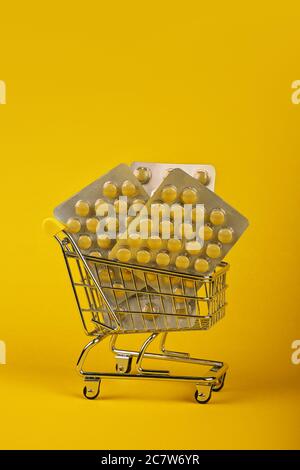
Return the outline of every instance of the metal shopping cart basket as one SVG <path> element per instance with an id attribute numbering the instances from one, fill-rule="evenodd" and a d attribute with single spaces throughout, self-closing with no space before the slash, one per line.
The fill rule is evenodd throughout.
<path id="1" fill-rule="evenodd" d="M 198 276 L 130 265 L 101 258 L 83 256 L 72 238 L 56 220 L 46 219 L 45 224 L 46 230 L 51 233 L 60 244 L 85 332 L 89 336 L 93 338 L 83 349 L 77 363 L 77 370 L 84 379 L 85 385 L 83 391 L 84 396 L 89 399 L 94 399 L 99 395 L 101 379 L 109 378 L 171 380 L 193 382 L 196 386 L 195 399 L 200 403 L 208 403 L 213 392 L 220 391 L 223 387 L 228 366 L 222 362 L 212 360 L 193 358 L 187 353 L 166 350 L 166 339 L 169 331 L 208 330 L 225 315 L 226 274 L 229 268 L 228 264 L 223 262 L 210 276 Z M 90 350 L 107 337 L 111 337 L 110 346 L 116 361 L 115 372 L 98 372 L 84 370 L 84 364 Z M 172 375 L 170 371 L 143 367 L 144 360 L 161 360 L 205 366 L 206 372 L 201 375 Z M 138 351 L 117 348 L 116 343 L 119 334 L 150 333 Z M 159 352 L 149 352 L 147 347 L 160 335 Z"/>

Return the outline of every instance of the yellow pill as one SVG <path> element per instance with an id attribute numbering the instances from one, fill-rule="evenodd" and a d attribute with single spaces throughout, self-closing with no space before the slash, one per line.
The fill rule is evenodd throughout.
<path id="1" fill-rule="evenodd" d="M 137 199 L 136 200 L 135 199 L 130 207 L 129 212 L 129 213 L 133 215 L 137 214 L 141 211 L 145 204 L 145 201 L 141 199 Z"/>
<path id="2" fill-rule="evenodd" d="M 162 241 L 160 237 L 156 236 L 153 236 L 147 240 L 147 244 L 150 249 L 153 250 L 158 250 L 160 249 L 162 245 Z"/>
<path id="3" fill-rule="evenodd" d="M 126 201 L 119 199 L 117 199 L 114 203 L 114 207 L 116 214 L 126 214 L 127 210 L 127 205 Z"/>
<path id="4" fill-rule="evenodd" d="M 174 231 L 174 228 L 173 223 L 167 220 L 163 220 L 159 225 L 159 231 L 160 233 L 164 239 L 168 238 L 173 235 Z"/>
<path id="5" fill-rule="evenodd" d="M 224 223 L 225 219 L 225 214 L 223 210 L 221 209 L 213 209 L 210 214 L 210 220 L 212 224 L 216 225 L 220 225 Z"/>
<path id="6" fill-rule="evenodd" d="M 184 286 L 189 289 L 193 289 L 195 285 L 195 281 L 191 280 L 187 280 L 189 279 L 185 280 L 184 281 Z"/>
<path id="7" fill-rule="evenodd" d="M 195 188 L 186 188 L 182 191 L 181 198 L 182 202 L 186 204 L 195 204 L 197 201 L 197 192 Z"/>
<path id="8" fill-rule="evenodd" d="M 81 229 L 81 224 L 79 220 L 72 218 L 68 219 L 68 220 L 66 224 L 67 227 L 67 231 L 71 233 L 78 233 Z"/>
<path id="9" fill-rule="evenodd" d="M 200 183 L 204 185 L 208 185 L 210 181 L 210 178 L 207 170 L 203 169 L 198 169 L 200 170 L 197 170 L 194 176 Z"/>
<path id="10" fill-rule="evenodd" d="M 207 260 L 202 258 L 199 258 L 195 261 L 194 266 L 195 270 L 198 272 L 203 273 L 207 272 L 209 268 L 209 264 Z"/>
<path id="11" fill-rule="evenodd" d="M 131 253 L 129 249 L 125 248 L 120 248 L 117 250 L 116 257 L 117 259 L 122 262 L 128 262 L 131 258 Z"/>
<path id="12" fill-rule="evenodd" d="M 233 230 L 230 228 L 223 228 L 219 230 L 218 235 L 218 240 L 224 244 L 231 243 L 233 238 Z"/>
<path id="13" fill-rule="evenodd" d="M 116 218 L 112 217 L 108 217 L 105 222 L 105 230 L 109 232 L 113 232 L 118 230 L 119 226 L 119 222 Z"/>
<path id="14" fill-rule="evenodd" d="M 158 217 L 162 218 L 167 217 L 170 212 L 170 209 L 168 205 L 167 204 L 159 203 L 153 203 L 151 207 L 151 218 Z"/>
<path id="15" fill-rule="evenodd" d="M 187 269 L 189 267 L 190 263 L 190 261 L 188 257 L 184 255 L 180 255 L 179 257 L 178 255 L 175 261 L 175 264 L 178 269 Z"/>
<path id="16" fill-rule="evenodd" d="M 104 249 L 108 249 L 110 246 L 112 241 L 109 237 L 109 236 L 105 234 L 102 234 L 97 237 L 97 243 L 100 248 Z"/>
<path id="17" fill-rule="evenodd" d="M 135 185 L 131 181 L 127 180 L 123 182 L 121 189 L 121 191 L 123 195 L 128 197 L 132 197 L 137 193 L 137 189 Z"/>
<path id="18" fill-rule="evenodd" d="M 206 224 L 203 228 L 203 230 L 204 240 L 207 241 L 211 240 L 211 239 L 213 235 L 213 228 L 211 226 L 207 225 Z"/>
<path id="19" fill-rule="evenodd" d="M 135 176 L 141 184 L 147 184 L 152 176 L 151 171 L 149 168 L 143 167 L 139 167 L 134 170 L 134 174 Z"/>
<path id="20" fill-rule="evenodd" d="M 114 279 L 114 273 L 112 269 L 103 268 L 98 272 L 99 278 L 102 282 L 109 282 Z"/>
<path id="21" fill-rule="evenodd" d="M 182 248 L 182 241 L 178 239 L 172 238 L 170 239 L 169 239 L 167 243 L 167 247 L 170 252 L 176 252 L 181 250 Z"/>
<path id="22" fill-rule="evenodd" d="M 152 273 L 147 273 L 146 276 L 147 281 L 149 282 L 153 282 L 157 281 L 157 275 Z"/>
<path id="23" fill-rule="evenodd" d="M 91 251 L 89 254 L 89 256 L 100 258 L 101 258 L 101 253 L 97 251 Z"/>
<path id="24" fill-rule="evenodd" d="M 178 236 L 189 240 L 195 237 L 195 235 L 192 224 L 184 223 L 182 224 L 180 224 L 178 228 L 179 232 Z"/>
<path id="25" fill-rule="evenodd" d="M 118 194 L 118 190 L 117 186 L 113 182 L 109 181 L 103 185 L 103 195 L 108 198 L 115 198 Z"/>
<path id="26" fill-rule="evenodd" d="M 202 249 L 202 246 L 200 242 L 196 241 L 190 241 L 185 244 L 186 251 L 190 254 L 192 255 L 196 255 L 200 253 Z"/>
<path id="27" fill-rule="evenodd" d="M 173 204 L 170 209 L 170 216 L 174 221 L 174 219 L 178 221 L 182 221 L 183 215 L 183 207 L 179 204 Z"/>
<path id="28" fill-rule="evenodd" d="M 200 206 L 199 206 L 192 209 L 192 221 L 199 224 L 204 222 L 205 214 L 204 208 Z"/>
<path id="29" fill-rule="evenodd" d="M 85 201 L 81 200 L 79 200 L 75 205 L 75 211 L 78 216 L 82 216 L 83 217 L 88 215 L 90 210 L 89 203 Z"/>
<path id="30" fill-rule="evenodd" d="M 177 197 L 177 191 L 176 187 L 172 185 L 167 185 L 169 186 L 164 187 L 161 192 L 161 198 L 163 202 L 167 203 L 171 203 L 175 201 Z"/>
<path id="31" fill-rule="evenodd" d="M 114 282 L 113 285 L 114 290 L 114 294 L 119 298 L 124 296 L 126 294 L 119 289 L 123 289 L 124 291 L 124 285 L 119 282 Z"/>
<path id="32" fill-rule="evenodd" d="M 102 199 L 97 199 L 97 201 L 95 203 L 95 209 L 96 215 L 103 217 L 107 216 L 109 211 L 109 204 L 105 201 Z"/>
<path id="33" fill-rule="evenodd" d="M 127 244 L 131 247 L 136 248 L 140 246 L 142 242 L 141 237 L 137 234 L 133 233 L 128 235 Z"/>
<path id="34" fill-rule="evenodd" d="M 139 250 L 136 254 L 136 258 L 139 263 L 146 264 L 150 262 L 151 258 L 151 254 L 146 250 Z"/>
<path id="35" fill-rule="evenodd" d="M 122 269 L 121 272 L 122 272 L 122 276 L 125 282 L 126 281 L 132 281 L 133 277 L 131 270 L 127 269 Z"/>
<path id="36" fill-rule="evenodd" d="M 173 292 L 174 296 L 174 300 L 176 303 L 180 303 L 184 302 L 184 297 L 179 297 L 177 296 L 182 296 L 183 294 L 183 290 L 181 288 L 177 287 L 175 288 L 174 288 Z"/>
<path id="37" fill-rule="evenodd" d="M 209 257 L 214 259 L 220 257 L 221 255 L 221 248 L 218 244 L 214 243 L 209 243 L 206 248 L 206 253 Z"/>
<path id="38" fill-rule="evenodd" d="M 78 240 L 78 244 L 79 248 L 80 248 L 85 250 L 90 248 L 92 244 L 92 242 L 91 238 L 87 235 L 81 235 Z"/>
<path id="39" fill-rule="evenodd" d="M 97 218 L 90 218 L 86 220 L 86 224 L 87 230 L 93 233 L 96 233 L 97 227 L 99 222 Z"/>
<path id="40" fill-rule="evenodd" d="M 170 256 L 165 252 L 160 252 L 162 253 L 158 253 L 156 257 L 156 263 L 160 266 L 164 266 L 164 267 L 169 265 L 170 263 Z"/>
<path id="41" fill-rule="evenodd" d="M 140 222 L 137 227 L 140 233 L 142 238 L 148 238 L 148 237 L 151 233 L 152 227 L 152 223 L 151 219 L 141 219 Z"/>

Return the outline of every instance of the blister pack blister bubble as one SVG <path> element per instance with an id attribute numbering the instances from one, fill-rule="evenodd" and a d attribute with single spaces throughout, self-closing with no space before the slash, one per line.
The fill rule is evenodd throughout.
<path id="1" fill-rule="evenodd" d="M 148 196 L 142 185 L 135 177 L 127 165 L 121 164 L 83 189 L 55 208 L 54 213 L 55 217 L 63 223 L 80 250 L 85 255 L 108 258 L 108 254 L 116 240 L 110 236 L 113 231 L 117 234 L 122 231 L 118 225 L 118 219 L 117 215 L 121 211 L 127 214 L 128 206 L 135 209 L 131 214 L 136 214 L 146 201 Z M 127 203 L 119 199 L 120 196 L 127 196 Z M 102 224 L 103 230 L 99 231 L 99 223 Z M 112 216 L 110 209 L 115 209 Z"/>
<path id="2" fill-rule="evenodd" d="M 152 195 L 172 170 L 176 169 L 180 169 L 184 171 L 194 178 L 199 182 L 213 191 L 215 187 L 215 178 L 216 172 L 214 166 L 207 164 L 187 164 L 143 162 L 132 162 L 131 168 L 135 176 L 144 187 L 148 194 Z"/>
<path id="3" fill-rule="evenodd" d="M 231 206 L 213 192 L 180 169 L 176 169 L 170 173 L 148 201 L 145 207 L 147 214 L 143 211 L 130 223 L 127 230 L 120 238 L 110 253 L 110 259 L 140 265 L 144 265 L 169 271 L 182 272 L 205 275 L 211 273 L 237 241 L 248 225 L 247 219 Z M 183 214 L 187 206 L 191 209 L 191 224 L 184 221 L 179 225 L 180 233 L 178 233 L 178 225 L 174 236 L 174 226 L 173 222 L 177 211 Z M 153 212 L 159 213 L 159 234 L 154 236 L 149 235 L 153 226 Z M 197 224 L 192 217 L 202 211 L 202 218 L 201 233 L 196 233 Z M 148 228 L 148 236 L 139 236 L 138 229 L 142 234 L 145 224 Z M 131 242 L 134 234 L 134 243 Z"/>

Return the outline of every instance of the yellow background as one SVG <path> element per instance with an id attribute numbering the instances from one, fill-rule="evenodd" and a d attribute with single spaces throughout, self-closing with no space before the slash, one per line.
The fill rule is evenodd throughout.
<path id="1" fill-rule="evenodd" d="M 300 366 L 291 365 L 291 342 L 300 338 L 299 296 L 299 139 L 300 107 L 291 103 L 291 83 L 300 77 L 300 7 L 285 1 L 280 9 L 275 2 L 257 2 L 259 6 L 248 7 L 242 2 L 221 2 L 212 9 L 204 2 L 28 2 L 2 2 L 0 8 L 0 78 L 7 84 L 7 104 L 0 107 L 1 195 L 1 295 L 0 338 L 7 343 L 7 366 L 0 366 L 0 448 L 299 448 Z M 170 347 L 230 362 L 230 371 L 224 390 L 203 407 L 193 402 L 193 385 L 118 381 L 103 383 L 101 399 L 89 402 L 81 397 L 81 382 L 74 370 L 77 355 L 87 340 L 83 333 L 65 268 L 57 244 L 42 234 L 41 223 L 57 204 L 117 164 L 135 161 L 214 163 L 217 171 L 216 192 L 249 218 L 251 226 L 227 258 L 230 264 L 227 317 L 210 331 L 178 333 L 170 337 Z M 109 353 L 103 351 L 94 359 L 98 367 L 107 361 Z"/>

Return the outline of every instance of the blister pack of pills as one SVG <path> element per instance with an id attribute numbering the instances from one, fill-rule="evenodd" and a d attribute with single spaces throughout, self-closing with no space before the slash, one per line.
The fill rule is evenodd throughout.
<path id="1" fill-rule="evenodd" d="M 129 210 L 133 218 L 149 197 L 141 184 L 135 177 L 127 165 L 121 164 L 83 189 L 55 208 L 54 213 L 55 217 L 64 224 L 79 248 L 84 255 L 107 258 L 109 252 L 114 244 L 119 233 L 126 229 L 126 226 L 120 227 L 120 212 L 124 213 L 124 223 L 126 223 L 126 218 Z"/>
<path id="2" fill-rule="evenodd" d="M 148 194 L 151 195 L 159 186 L 172 170 L 176 169 L 180 169 L 184 171 L 208 188 L 213 191 L 215 187 L 215 169 L 212 165 L 204 164 L 177 164 L 166 163 L 168 164 L 161 163 L 139 162 L 133 162 L 131 165 L 131 169 L 138 180 L 144 187 Z"/>
<path id="3" fill-rule="evenodd" d="M 128 228 L 119 239 L 109 254 L 110 259 L 140 265 L 145 265 L 169 271 L 206 275 L 212 272 L 236 242 L 248 226 L 248 220 L 231 206 L 201 183 L 179 168 L 170 172 L 136 218 L 130 222 Z"/>

